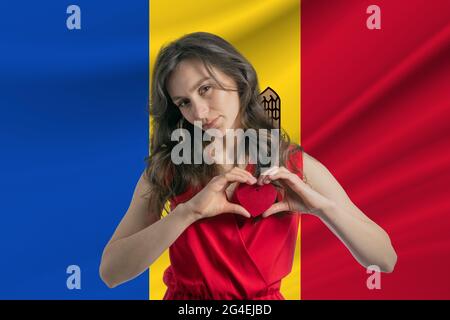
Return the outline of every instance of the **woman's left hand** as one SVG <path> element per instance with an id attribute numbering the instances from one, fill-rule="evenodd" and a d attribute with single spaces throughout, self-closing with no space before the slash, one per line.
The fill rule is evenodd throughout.
<path id="1" fill-rule="evenodd" d="M 331 206 L 333 202 L 313 189 L 296 174 L 283 167 L 272 167 L 259 177 L 257 183 L 261 185 L 277 181 L 283 186 L 283 200 L 274 204 L 262 214 L 263 218 L 279 212 L 288 211 L 307 213 L 319 216 L 324 209 Z"/>

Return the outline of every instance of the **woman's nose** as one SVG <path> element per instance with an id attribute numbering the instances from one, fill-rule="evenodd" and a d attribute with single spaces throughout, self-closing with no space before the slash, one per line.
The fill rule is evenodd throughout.
<path id="1" fill-rule="evenodd" d="M 209 111 L 209 108 L 206 101 L 198 100 L 194 102 L 192 102 L 192 109 L 193 113 L 194 121 L 202 121 L 202 119 L 206 119 Z"/>

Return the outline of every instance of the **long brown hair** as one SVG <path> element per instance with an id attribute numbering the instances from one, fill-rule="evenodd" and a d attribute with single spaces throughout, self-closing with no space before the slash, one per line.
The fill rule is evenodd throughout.
<path id="1" fill-rule="evenodd" d="M 166 88 L 166 83 L 172 72 L 181 61 L 194 58 L 202 62 L 210 75 L 218 83 L 222 90 L 226 90 L 214 76 L 211 67 L 217 68 L 236 82 L 239 96 L 240 107 L 238 116 L 241 120 L 241 129 L 248 129 L 275 129 L 258 100 L 260 92 L 257 76 L 255 70 L 248 60 L 229 43 L 220 37 L 213 34 L 202 32 L 196 32 L 184 36 L 163 47 L 158 54 L 152 74 L 151 95 L 149 111 L 152 118 L 151 128 L 150 155 L 146 158 L 147 166 L 145 171 L 146 177 L 150 183 L 150 194 L 149 203 L 152 213 L 162 214 L 166 202 L 173 197 L 184 192 L 188 186 L 199 187 L 206 185 L 212 177 L 220 173 L 219 167 L 215 164 L 183 164 L 175 165 L 171 160 L 171 150 L 178 142 L 171 140 L 171 134 L 178 126 L 183 117 L 179 109 L 172 101 Z M 296 144 L 294 149 L 288 148 L 291 144 L 290 139 L 286 132 L 280 128 L 279 150 L 280 154 L 280 165 L 284 165 L 289 153 L 302 148 Z M 187 121 L 181 121 L 183 128 L 188 130 L 193 137 L 194 126 Z M 257 162 L 256 167 L 256 174 L 258 177 L 261 166 Z M 270 137 L 266 140 L 272 143 Z"/>

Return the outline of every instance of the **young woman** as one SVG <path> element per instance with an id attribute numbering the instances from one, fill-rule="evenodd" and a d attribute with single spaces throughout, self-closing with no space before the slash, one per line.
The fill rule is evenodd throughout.
<path id="1" fill-rule="evenodd" d="M 218 161 L 212 164 L 174 164 L 172 151 L 178 142 L 171 140 L 172 131 L 181 128 L 192 134 L 199 125 L 205 130 L 214 128 L 225 135 L 226 129 L 274 129 L 258 102 L 259 90 L 257 76 L 253 67 L 233 46 L 220 37 L 207 33 L 199 32 L 186 35 L 161 49 L 156 61 L 152 76 L 150 113 L 153 117 L 151 151 L 147 167 L 138 182 L 129 208 L 104 250 L 100 268 L 101 279 L 112 288 L 141 274 L 169 247 L 171 264 L 164 274 L 164 281 L 168 288 L 163 299 L 284 299 L 279 290 L 281 281 L 291 271 L 300 213 L 314 214 L 343 242 L 358 262 L 363 266 L 376 265 L 384 272 L 393 272 L 397 257 L 387 233 L 356 207 L 333 176 L 321 163 L 310 156 L 299 146 L 291 143 L 287 134 L 282 134 L 277 141 L 268 137 L 268 142 L 278 144 L 279 162 L 266 171 L 257 158 L 252 164 L 249 150 L 245 150 L 245 162 L 228 164 Z M 248 205 L 238 201 L 235 192 L 238 185 L 261 186 L 269 184 L 277 186 L 278 200 L 269 206 L 262 215 L 251 217 Z M 170 200 L 170 209 L 164 206 Z M 163 209 L 169 213 L 162 217 Z M 201 147 L 209 146 L 203 141 Z"/>

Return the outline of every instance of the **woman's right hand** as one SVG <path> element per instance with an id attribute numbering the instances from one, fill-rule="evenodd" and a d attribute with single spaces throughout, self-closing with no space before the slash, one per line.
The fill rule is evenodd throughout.
<path id="1" fill-rule="evenodd" d="M 234 168 L 223 174 L 213 177 L 209 183 L 197 194 L 188 201 L 185 204 L 194 215 L 196 219 L 211 217 L 227 212 L 241 215 L 248 218 L 252 217 L 246 209 L 239 205 L 228 201 L 226 190 L 232 183 L 237 182 L 242 183 L 255 184 L 257 180 L 252 174 L 245 170 L 237 167 Z"/>

